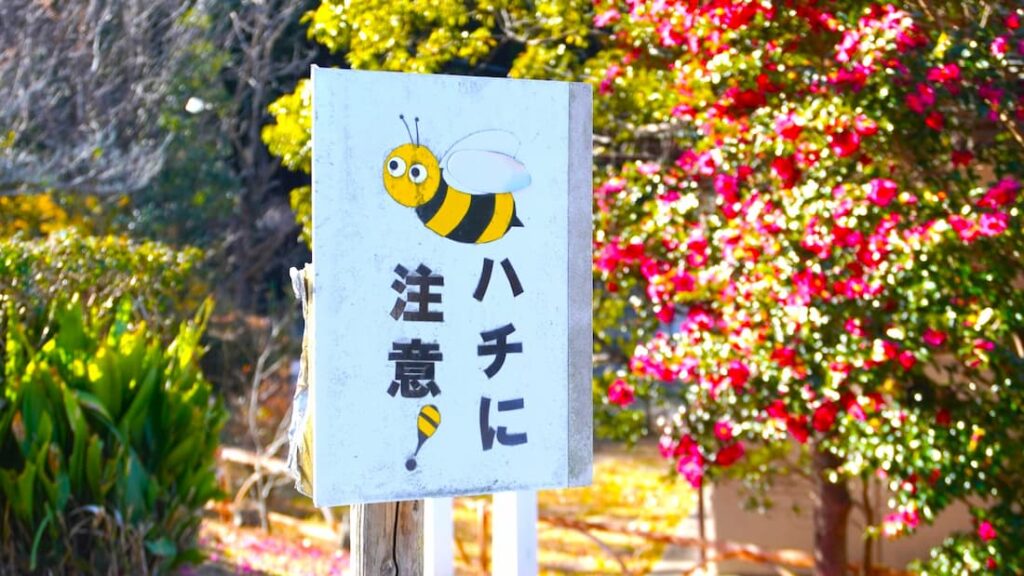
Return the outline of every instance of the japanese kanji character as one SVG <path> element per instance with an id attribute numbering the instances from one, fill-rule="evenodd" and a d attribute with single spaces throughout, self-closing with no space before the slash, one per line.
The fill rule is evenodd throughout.
<path id="1" fill-rule="evenodd" d="M 476 300 L 482 301 L 486 293 L 495 262 L 489 258 L 484 258 L 483 267 L 479 281 L 473 295 Z M 513 297 L 517 297 L 524 292 L 519 279 L 509 259 L 505 258 L 501 263 L 503 269 L 512 291 Z"/>
<path id="2" fill-rule="evenodd" d="M 434 274 L 431 269 L 424 264 L 420 264 L 415 271 L 409 272 L 404 266 L 398 265 L 395 269 L 395 273 L 402 279 L 393 281 L 392 289 L 399 293 L 390 315 L 396 320 L 401 318 L 407 321 L 436 322 L 443 322 L 443 312 L 430 309 L 430 304 L 434 303 L 439 304 L 443 301 L 440 293 L 431 292 L 431 287 L 438 286 L 444 286 L 444 276 Z M 400 297 L 404 293 L 406 300 Z M 406 307 L 410 305 L 411 310 Z"/>
<path id="3" fill-rule="evenodd" d="M 492 378 L 502 367 L 508 354 L 513 353 L 523 353 L 522 343 L 509 343 L 506 338 L 515 331 L 514 325 L 510 323 L 493 330 L 481 332 L 481 337 L 485 344 L 478 345 L 478 356 L 491 356 L 495 357 L 489 366 L 484 370 L 488 378 Z M 494 342 L 493 345 L 487 342 Z"/>
<path id="4" fill-rule="evenodd" d="M 408 343 L 393 342 L 393 351 L 389 353 L 389 360 L 395 361 L 395 376 L 387 392 L 393 397 L 400 391 L 402 398 L 424 398 L 428 393 L 435 397 L 441 392 L 435 380 L 435 363 L 444 360 L 438 343 L 425 343 L 418 339 L 413 339 Z"/>
<path id="5" fill-rule="evenodd" d="M 499 444 L 507 446 L 514 446 L 526 444 L 528 440 L 527 433 L 509 433 L 507 427 L 499 426 L 496 431 L 489 423 L 491 399 L 482 396 L 479 415 L 481 439 L 483 450 L 487 451 L 491 449 L 496 438 Z M 497 406 L 497 412 L 504 412 L 520 410 L 524 408 L 524 399 L 519 398 L 510 400 L 498 401 Z"/>

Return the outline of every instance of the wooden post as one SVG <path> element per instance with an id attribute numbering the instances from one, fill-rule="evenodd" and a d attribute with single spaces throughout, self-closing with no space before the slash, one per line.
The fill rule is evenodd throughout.
<path id="1" fill-rule="evenodd" d="M 352 567 L 354 576 L 423 576 L 423 500 L 359 505 L 352 507 Z"/>

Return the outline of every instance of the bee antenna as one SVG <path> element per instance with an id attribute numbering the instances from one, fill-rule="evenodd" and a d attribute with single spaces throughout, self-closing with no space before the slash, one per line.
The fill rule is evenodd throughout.
<path id="1" fill-rule="evenodd" d="M 410 143 L 413 142 L 413 139 L 411 131 L 405 118 L 403 114 L 399 114 L 399 117 L 403 123 L 406 129 L 407 133 L 409 137 Z M 418 146 L 418 141 L 417 144 Z"/>
<path id="2" fill-rule="evenodd" d="M 419 124 L 419 118 L 415 116 L 414 120 L 416 131 L 416 146 L 420 146 Z"/>

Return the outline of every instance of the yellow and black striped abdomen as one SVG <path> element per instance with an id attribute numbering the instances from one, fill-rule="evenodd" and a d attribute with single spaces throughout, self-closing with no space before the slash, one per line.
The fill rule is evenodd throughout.
<path id="1" fill-rule="evenodd" d="M 430 201 L 416 208 L 417 215 L 427 228 L 442 236 L 458 242 L 467 243 L 485 243 L 500 239 L 511 227 L 522 226 L 515 212 L 515 203 L 512 193 L 471 194 L 449 187 L 442 174 L 438 190 Z"/>

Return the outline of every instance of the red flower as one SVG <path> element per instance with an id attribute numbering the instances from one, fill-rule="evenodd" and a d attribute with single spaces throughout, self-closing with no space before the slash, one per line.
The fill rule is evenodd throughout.
<path id="1" fill-rule="evenodd" d="M 819 432 L 826 432 L 830 430 L 834 424 L 839 411 L 839 405 L 831 401 L 826 401 L 815 410 L 812 417 L 812 427 Z"/>
<path id="2" fill-rule="evenodd" d="M 732 465 L 744 455 L 745 451 L 743 444 L 740 442 L 736 442 L 721 449 L 716 456 L 715 463 L 723 467 L 727 467 Z"/>
<path id="3" fill-rule="evenodd" d="M 936 424 L 941 427 L 949 427 L 951 423 L 951 415 L 948 409 L 944 408 L 940 408 L 936 413 Z"/>
<path id="4" fill-rule="evenodd" d="M 937 131 L 941 131 L 944 127 L 944 118 L 942 114 L 937 111 L 932 111 L 926 118 L 925 122 L 928 127 L 932 129 Z"/>
<path id="5" fill-rule="evenodd" d="M 777 419 L 787 419 L 788 413 L 782 400 L 775 400 L 765 408 L 765 412 L 770 418 Z"/>
<path id="6" fill-rule="evenodd" d="M 790 367 L 796 365 L 796 353 L 795 349 L 788 347 L 781 347 L 774 350 L 771 355 L 771 359 L 778 363 L 780 367 Z"/>
<path id="7" fill-rule="evenodd" d="M 663 305 L 657 308 L 655 315 L 662 323 L 667 324 L 671 323 L 675 315 L 675 307 L 670 304 L 668 305 Z"/>
<path id="8" fill-rule="evenodd" d="M 750 370 L 745 364 L 738 360 L 730 361 L 730 363 L 726 373 L 732 387 L 737 390 L 741 389 L 745 385 L 749 378 L 750 374 Z"/>
<path id="9" fill-rule="evenodd" d="M 954 167 L 966 167 L 974 158 L 973 153 L 968 150 L 953 150 L 951 154 L 951 161 Z"/>
<path id="10" fill-rule="evenodd" d="M 786 419 L 786 425 L 789 432 L 799 443 L 804 444 L 806 443 L 809 437 L 809 430 L 807 426 L 807 417 L 802 415 L 798 417 L 794 416 L 788 416 Z"/>
<path id="11" fill-rule="evenodd" d="M 947 337 L 946 333 L 929 327 L 923 332 L 922 339 L 926 345 L 933 347 L 941 347 L 946 341 Z"/>
<path id="12" fill-rule="evenodd" d="M 621 407 L 626 407 L 630 405 L 634 402 L 635 396 L 633 387 L 620 378 L 615 380 L 610 386 L 608 392 L 608 398 L 610 402 Z"/>
<path id="13" fill-rule="evenodd" d="M 784 189 L 792 188 L 800 177 L 800 172 L 796 165 L 794 158 L 791 156 L 781 156 L 773 159 L 771 164 L 772 170 L 776 177 L 782 181 Z"/>
<path id="14" fill-rule="evenodd" d="M 990 188 L 978 203 L 982 207 L 994 209 L 1004 206 L 1015 201 L 1021 188 L 1020 183 L 1010 176 L 1002 179 Z"/>
<path id="15" fill-rule="evenodd" d="M 910 370 L 916 363 L 916 358 L 913 353 L 908 350 L 904 350 L 899 354 L 898 359 L 899 364 L 906 370 Z"/>
<path id="16" fill-rule="evenodd" d="M 859 150 L 860 142 L 860 136 L 856 130 L 842 130 L 829 135 L 828 140 L 832 151 L 836 156 L 841 158 L 849 156 L 855 153 Z"/>

